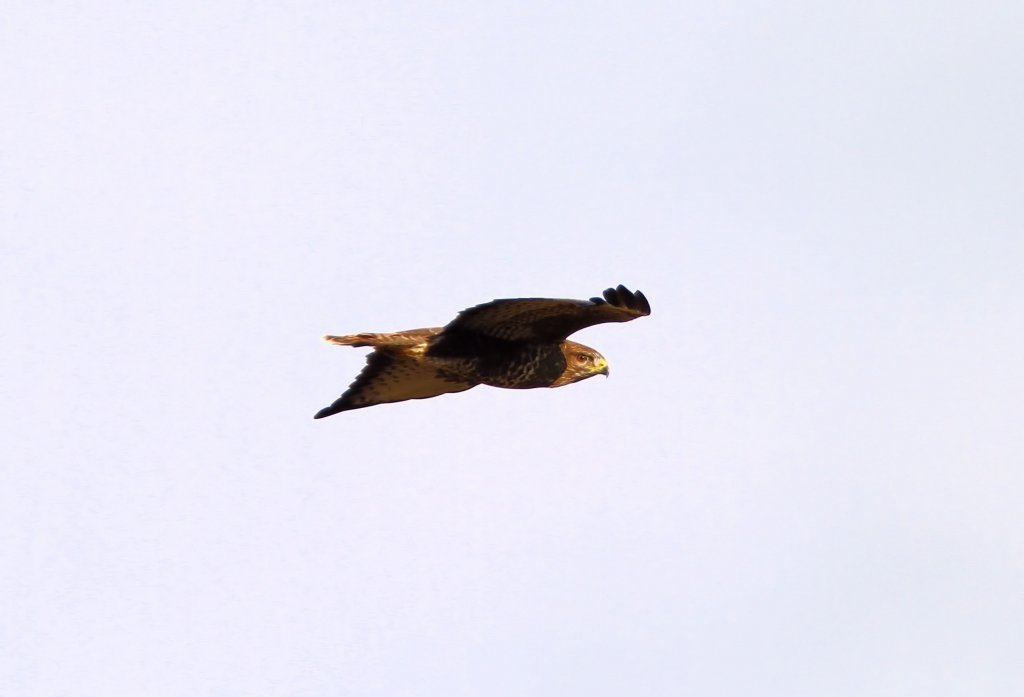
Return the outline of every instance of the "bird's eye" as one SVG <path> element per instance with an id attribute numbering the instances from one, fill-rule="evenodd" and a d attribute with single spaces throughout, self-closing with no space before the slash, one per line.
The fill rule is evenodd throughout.
<path id="1" fill-rule="evenodd" d="M 577 359 L 581 362 L 587 362 L 592 360 L 591 356 L 587 354 L 579 353 L 581 354 L 577 354 Z"/>

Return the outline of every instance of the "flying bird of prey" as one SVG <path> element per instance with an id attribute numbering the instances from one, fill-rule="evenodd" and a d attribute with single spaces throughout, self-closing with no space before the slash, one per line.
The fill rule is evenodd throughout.
<path id="1" fill-rule="evenodd" d="M 625 322 L 650 314 L 651 308 L 643 293 L 620 286 L 604 290 L 603 297 L 586 300 L 532 298 L 500 299 L 464 310 L 445 327 L 417 329 L 390 333 L 367 333 L 323 338 L 336 345 L 373 348 L 361 373 L 340 398 L 313 416 L 318 419 L 344 411 L 412 399 L 421 399 L 467 390 L 479 384 L 518 389 L 564 386 L 599 374 L 608 375 L 608 363 L 598 351 L 566 338 L 584 327 L 609 322 Z"/>

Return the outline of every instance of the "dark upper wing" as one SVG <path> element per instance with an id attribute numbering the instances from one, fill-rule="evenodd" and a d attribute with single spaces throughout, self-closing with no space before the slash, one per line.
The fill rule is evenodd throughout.
<path id="1" fill-rule="evenodd" d="M 640 291 L 632 292 L 620 285 L 604 291 L 603 298 L 593 298 L 589 301 L 579 300 L 533 298 L 497 300 L 465 310 L 446 326 L 439 339 L 474 334 L 509 341 L 544 342 L 560 342 L 576 331 L 592 325 L 609 322 L 623 322 L 651 314 L 650 304 Z"/>

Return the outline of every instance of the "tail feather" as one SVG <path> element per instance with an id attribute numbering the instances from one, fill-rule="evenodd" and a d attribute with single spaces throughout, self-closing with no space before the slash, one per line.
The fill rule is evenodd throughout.
<path id="1" fill-rule="evenodd" d="M 337 345 L 358 347 L 375 346 L 385 343 L 380 340 L 381 334 L 365 333 L 364 334 L 346 335 L 341 336 L 329 335 L 324 336 L 323 339 L 328 342 Z"/>
<path id="2" fill-rule="evenodd" d="M 424 342 L 437 333 L 441 331 L 441 328 L 430 328 L 428 329 L 418 329 L 388 333 L 363 333 L 337 336 L 333 335 L 327 335 L 322 338 L 326 341 L 336 345 L 359 347 L 393 347 L 414 346 Z"/>

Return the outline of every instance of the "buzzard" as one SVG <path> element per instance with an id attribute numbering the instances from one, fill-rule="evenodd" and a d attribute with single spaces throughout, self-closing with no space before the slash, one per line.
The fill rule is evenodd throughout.
<path id="1" fill-rule="evenodd" d="M 386 403 L 425 398 L 467 390 L 479 384 L 516 389 L 564 386 L 596 375 L 609 373 L 606 359 L 592 348 L 567 340 L 568 335 L 594 324 L 628 321 L 651 314 L 650 304 L 640 291 L 632 292 L 622 285 L 604 290 L 603 297 L 586 300 L 531 298 L 501 299 L 466 309 L 443 328 L 427 328 L 388 333 L 365 333 L 341 336 L 325 336 L 324 340 L 337 345 L 373 348 L 361 373 L 340 398 L 313 416 L 318 419 L 344 411 Z"/>

